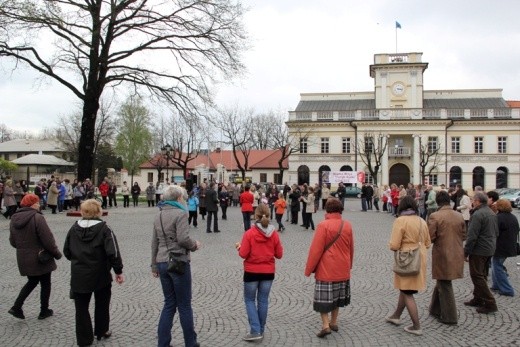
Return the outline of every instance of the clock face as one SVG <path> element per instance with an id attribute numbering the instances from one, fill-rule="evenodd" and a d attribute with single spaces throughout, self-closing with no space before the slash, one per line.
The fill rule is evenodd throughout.
<path id="1" fill-rule="evenodd" d="M 393 84 L 392 89 L 392 93 L 397 96 L 400 96 L 404 94 L 405 92 L 405 87 L 403 83 L 401 82 L 397 82 Z"/>

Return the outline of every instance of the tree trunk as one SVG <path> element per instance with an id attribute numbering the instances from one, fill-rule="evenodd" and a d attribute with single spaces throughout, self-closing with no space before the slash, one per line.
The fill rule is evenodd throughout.
<path id="1" fill-rule="evenodd" d="M 86 100 L 84 101 L 82 122 L 80 139 L 78 147 L 78 180 L 82 181 L 87 178 L 92 178 L 94 163 L 95 130 L 96 118 L 99 107 L 98 101 L 94 98 L 91 100 Z"/>

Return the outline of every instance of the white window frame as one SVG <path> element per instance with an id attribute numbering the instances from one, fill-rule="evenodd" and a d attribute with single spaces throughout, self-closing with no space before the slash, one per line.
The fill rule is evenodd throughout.
<path id="1" fill-rule="evenodd" d="M 343 137 L 342 140 L 342 153 L 345 154 L 350 154 L 351 152 L 351 138 L 349 137 Z"/>
<path id="2" fill-rule="evenodd" d="M 507 136 L 500 136 L 498 137 L 498 141 L 497 143 L 498 147 L 497 149 L 499 154 L 503 154 L 507 153 Z"/>
<path id="3" fill-rule="evenodd" d="M 432 153 L 438 150 L 438 137 L 436 136 L 429 136 L 428 138 L 427 147 L 428 153 Z"/>
<path id="4" fill-rule="evenodd" d="M 461 138 L 457 136 L 458 137 L 451 137 L 451 153 L 458 154 L 460 153 L 460 146 Z"/>
<path id="5" fill-rule="evenodd" d="M 483 154 L 484 140 L 483 136 L 475 136 L 474 139 L 474 153 L 477 154 Z"/>
<path id="6" fill-rule="evenodd" d="M 305 154 L 309 153 L 308 152 L 308 142 L 307 138 L 300 138 L 300 153 Z"/>
<path id="7" fill-rule="evenodd" d="M 330 152 L 330 142 L 329 137 L 321 137 L 320 152 L 322 154 L 329 154 Z"/>

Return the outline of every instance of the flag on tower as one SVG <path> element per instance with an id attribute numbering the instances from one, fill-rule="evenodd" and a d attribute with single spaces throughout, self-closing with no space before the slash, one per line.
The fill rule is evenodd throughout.
<path id="1" fill-rule="evenodd" d="M 401 29 L 401 27 L 400 23 L 396 21 L 395 23 L 396 29 Z"/>

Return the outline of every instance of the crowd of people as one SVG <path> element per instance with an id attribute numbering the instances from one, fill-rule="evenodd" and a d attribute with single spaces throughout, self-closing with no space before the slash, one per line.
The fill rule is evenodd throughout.
<path id="1" fill-rule="evenodd" d="M 148 206 L 160 208 L 153 222 L 151 269 L 153 277 L 159 278 L 164 296 L 164 303 L 157 328 L 158 346 L 170 346 L 174 314 L 178 312 L 186 346 L 199 346 L 193 320 L 190 253 L 200 249 L 201 243 L 190 236 L 191 226 L 197 227 L 199 213 L 209 233 L 220 233 L 218 218 L 227 219 L 227 206 L 240 206 L 244 228 L 242 240 L 235 245 L 244 267 L 243 283 L 245 309 L 250 327 L 244 341 L 255 341 L 263 338 L 268 315 L 268 299 L 275 280 L 275 261 L 283 257 L 284 249 L 279 234 L 285 231 L 284 220 L 296 225 L 301 211 L 302 227 L 314 230 L 304 271 L 305 276 L 315 275 L 313 308 L 320 316 L 322 325 L 316 334 L 320 339 L 339 330 L 339 308 L 350 304 L 350 281 L 354 258 L 354 231 L 350 222 L 342 217 L 346 195 L 342 191 L 345 186 L 341 184 L 334 198 L 328 185 L 284 185 L 281 190 L 275 185 L 225 185 L 214 182 L 204 182 L 188 191 L 185 186 L 150 184 L 145 190 Z M 403 312 L 407 310 L 413 324 L 403 329 L 410 334 L 419 335 L 423 334 L 414 295 L 426 289 L 427 249 L 432 247 L 432 277 L 436 281 L 428 312 L 444 324 L 458 324 L 458 317 L 452 281 L 463 277 L 464 262 L 468 262 L 474 296 L 463 305 L 476 307 L 476 312 L 483 314 L 496 312 L 498 308 L 492 291 L 508 296 L 515 296 L 514 289 L 509 282 L 504 262 L 507 257 L 516 256 L 519 225 L 509 202 L 492 191 L 485 193 L 477 188 L 471 198 L 462 187 L 434 190 L 432 186 L 385 186 L 381 189 L 374 185 L 363 184 L 361 191 L 361 211 L 381 210 L 395 215 L 388 247 L 392 252 L 417 250 L 420 265 L 416 273 L 409 275 L 394 273 L 394 286 L 399 292 L 396 309 L 385 321 L 400 326 Z M 71 263 L 71 296 L 76 306 L 76 335 L 79 346 L 90 346 L 96 336 L 98 340 L 111 337 L 109 307 L 111 295 L 112 271 L 118 284 L 124 283 L 122 260 L 117 240 L 112 230 L 101 218 L 103 208 L 118 203 L 109 196 L 117 191 L 107 179 L 99 185 L 102 203 L 88 197 L 93 190 L 90 180 L 69 182 L 51 178 L 50 182 L 38 182 L 39 194 L 25 192 L 6 218 L 11 218 L 10 242 L 17 250 L 17 258 L 20 274 L 29 278 L 8 313 L 19 319 L 25 318 L 22 308 L 25 300 L 39 283 L 41 287 L 39 320 L 54 315 L 49 306 L 51 274 L 62 255 L 40 210 L 49 206 L 54 213 L 73 206 L 80 208 L 82 219 L 71 226 L 63 248 L 63 254 Z M 138 183 L 129 188 L 125 182 L 121 190 L 126 208 L 129 204 L 129 195 L 135 196 L 134 207 L 141 191 Z M 174 252 L 185 265 L 182 272 L 171 272 L 170 264 Z M 92 293 L 95 298 L 94 328 L 88 310 Z M 325 219 L 315 225 L 313 215 L 321 207 L 325 212 Z M 61 190 L 70 186 L 73 199 L 61 199 Z M 3 187 L 4 202 L 11 193 L 13 183 L 6 183 Z M 487 278 L 490 267 L 492 271 L 492 287 L 488 287 Z M 83 193 L 77 201 L 75 193 L 79 189 Z M 73 200 L 66 203 L 59 200 Z"/>

